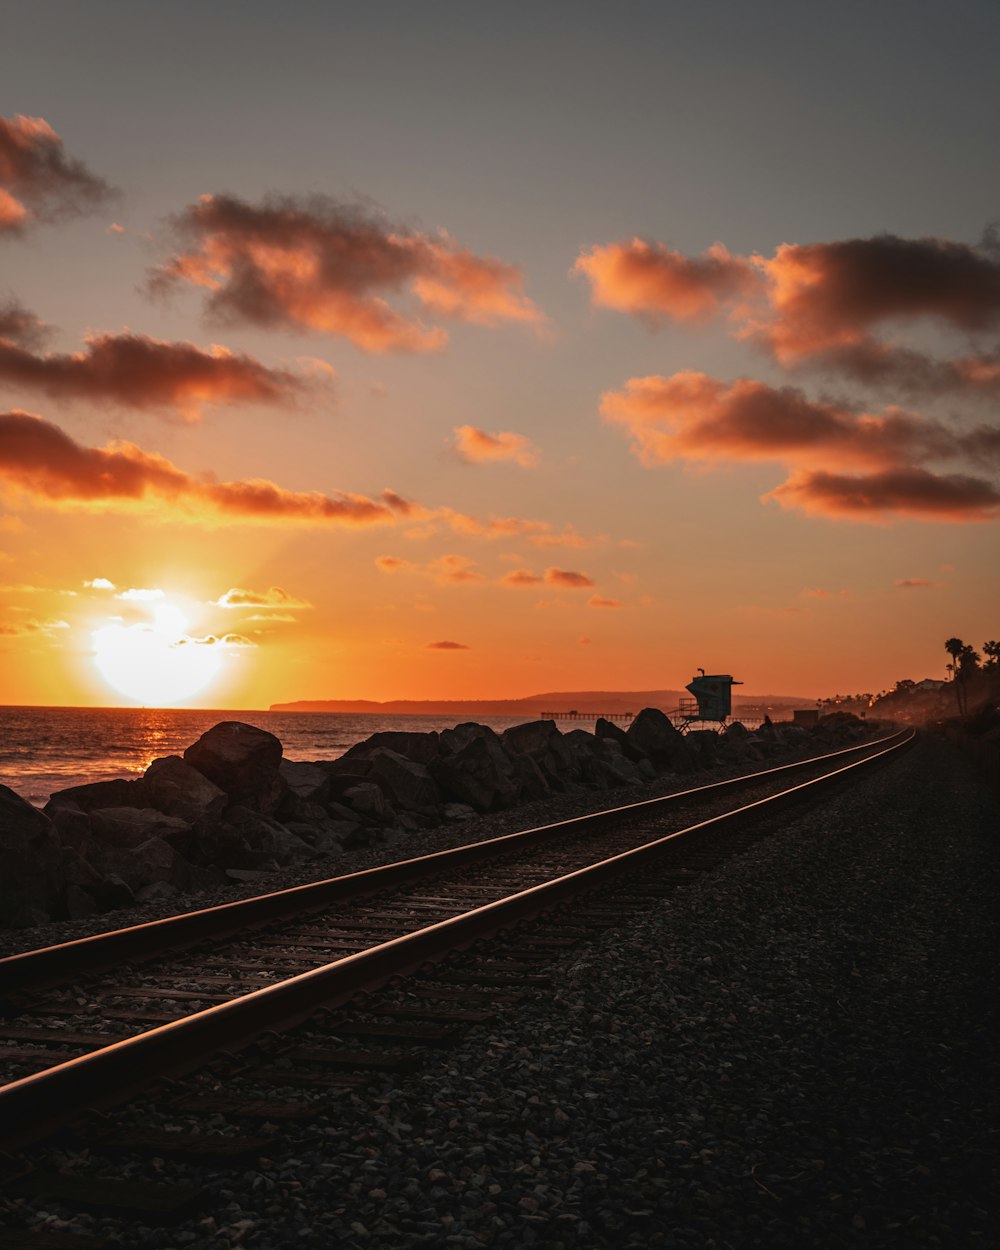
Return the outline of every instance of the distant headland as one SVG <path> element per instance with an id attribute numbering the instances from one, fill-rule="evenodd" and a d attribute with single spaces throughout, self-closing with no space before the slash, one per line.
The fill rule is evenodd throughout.
<path id="1" fill-rule="evenodd" d="M 676 708 L 688 692 L 675 690 L 648 690 L 644 691 L 570 691 L 541 693 L 514 699 L 490 700 L 392 700 L 383 702 L 360 699 L 303 700 L 270 704 L 271 712 L 301 712 L 428 716 L 435 715 L 463 717 L 486 716 L 518 716 L 535 717 L 544 712 L 567 712 L 573 710 L 583 713 L 601 714 L 639 711 L 646 707 L 658 707 L 665 710 Z M 746 694 L 734 696 L 734 706 L 739 709 L 758 708 L 774 710 L 815 706 L 815 698 L 799 696 Z"/>

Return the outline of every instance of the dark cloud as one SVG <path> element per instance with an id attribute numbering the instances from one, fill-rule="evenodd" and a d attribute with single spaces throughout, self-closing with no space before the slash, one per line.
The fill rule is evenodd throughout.
<path id="1" fill-rule="evenodd" d="M 520 270 L 493 258 L 476 256 L 444 233 L 421 233 L 392 224 L 368 210 L 324 198 L 273 197 L 256 206 L 231 195 L 206 195 L 171 219 L 178 251 L 150 275 L 154 292 L 185 283 L 207 290 L 207 311 L 225 320 L 344 336 L 366 351 L 434 351 L 446 345 L 447 333 L 389 305 L 384 295 L 410 294 L 425 313 L 489 325 L 510 320 L 540 327 L 543 314 L 523 293 Z"/>
<path id="2" fill-rule="evenodd" d="M 47 325 L 33 313 L 22 305 L 16 298 L 11 297 L 5 302 L 0 304 L 0 341 L 4 340 L 21 345 L 26 348 L 39 348 L 48 336 L 49 330 Z"/>
<path id="3" fill-rule="evenodd" d="M 797 508 L 811 514 L 865 521 L 887 520 L 896 517 L 933 521 L 978 522 L 993 520 L 1000 516 L 1000 490 L 991 482 L 961 475 L 940 475 L 921 468 L 901 468 L 863 476 L 849 476 L 820 471 L 800 471 L 765 496 L 786 508 Z"/>
<path id="4" fill-rule="evenodd" d="M 19 233 L 37 221 L 49 221 L 93 211 L 112 197 L 111 188 L 78 160 L 67 156 L 61 139 L 45 119 L 20 116 L 12 118 L 0 117 L 0 233 Z"/>
<path id="5" fill-rule="evenodd" d="M 447 640 L 440 640 L 442 641 L 432 642 L 427 644 L 427 649 L 450 651 L 469 650 L 470 646 L 458 642 Z"/>
<path id="6" fill-rule="evenodd" d="M 396 522 L 398 516 L 389 502 L 352 494 L 290 491 L 262 478 L 217 483 L 210 475 L 192 476 L 162 457 L 127 442 L 116 442 L 103 449 L 81 446 L 58 426 L 22 411 L 0 414 L 0 481 L 30 496 L 36 503 L 53 506 L 92 505 L 115 510 L 144 510 L 161 521 L 243 522 L 357 526 Z"/>
<path id="7" fill-rule="evenodd" d="M 0 335 L 0 382 L 38 390 L 58 399 L 108 400 L 133 408 L 173 408 L 191 422 L 200 418 L 202 405 L 242 402 L 289 404 L 307 387 L 305 381 L 287 370 L 269 368 L 252 357 L 216 346 L 203 350 L 188 342 L 165 342 L 135 333 L 91 335 L 84 351 L 72 354 L 38 354 Z"/>

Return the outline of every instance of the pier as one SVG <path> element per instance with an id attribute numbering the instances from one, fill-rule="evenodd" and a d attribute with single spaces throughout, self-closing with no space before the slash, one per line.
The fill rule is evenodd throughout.
<path id="1" fill-rule="evenodd" d="M 544 711 L 540 713 L 541 719 L 552 720 L 564 719 L 569 720 L 594 720 L 601 718 L 610 721 L 631 721 L 635 715 L 632 711 L 624 712 L 597 712 L 570 710 L 568 711 Z"/>

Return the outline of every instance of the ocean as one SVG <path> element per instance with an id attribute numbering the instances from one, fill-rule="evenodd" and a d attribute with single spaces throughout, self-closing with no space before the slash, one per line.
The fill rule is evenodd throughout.
<path id="1" fill-rule="evenodd" d="M 426 716 L 177 709 L 1 707 L 0 712 L 0 782 L 36 806 L 43 806 L 53 792 L 75 785 L 116 778 L 138 778 L 155 758 L 181 753 L 204 732 L 221 721 L 239 720 L 272 732 L 282 742 L 286 758 L 297 760 L 336 759 L 354 744 L 381 730 L 425 731 L 446 729 L 459 722 L 446 716 Z M 525 720 L 523 716 L 475 718 L 499 732 Z M 579 727 L 594 732 L 594 719 L 557 722 L 563 731 Z"/>

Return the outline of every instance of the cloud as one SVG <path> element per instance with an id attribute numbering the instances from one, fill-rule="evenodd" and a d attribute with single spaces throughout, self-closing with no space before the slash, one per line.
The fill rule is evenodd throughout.
<path id="1" fill-rule="evenodd" d="M 376 557 L 375 564 L 382 571 L 390 574 L 405 572 L 429 578 L 440 585 L 447 584 L 480 583 L 487 579 L 475 569 L 475 561 L 463 556 L 452 554 L 446 554 L 424 564 L 420 564 L 389 556 Z"/>
<path id="2" fill-rule="evenodd" d="M 20 622 L 9 624 L 0 623 L 0 636 L 12 637 L 31 636 L 38 636 L 51 637 L 56 633 L 70 628 L 69 623 L 63 620 L 40 621 L 32 619 L 26 622 Z"/>
<path id="3" fill-rule="evenodd" d="M 595 582 L 586 574 L 581 572 L 561 569 L 554 567 L 550 567 L 545 570 L 544 579 L 546 584 L 566 589 L 575 589 L 594 588 Z"/>
<path id="4" fill-rule="evenodd" d="M 935 359 L 922 352 L 897 344 L 886 344 L 866 336 L 856 343 L 829 348 L 807 358 L 809 367 L 834 375 L 852 378 L 870 387 L 924 398 L 950 395 L 969 400 L 985 399 L 992 400 L 1000 399 L 1000 350 L 976 353 L 949 359 Z"/>
<path id="5" fill-rule="evenodd" d="M 970 333 L 1000 327 L 1000 257 L 990 247 L 975 247 L 934 237 L 904 239 L 888 233 L 873 237 L 806 245 L 782 244 L 770 260 L 758 257 L 754 261 L 765 277 L 772 317 L 758 329 L 781 361 L 864 342 L 868 329 L 887 321 L 930 317 Z"/>
<path id="6" fill-rule="evenodd" d="M 264 478 L 219 482 L 209 475 L 193 476 L 159 455 L 146 452 L 130 442 L 118 441 L 103 449 L 81 446 L 53 422 L 17 410 L 0 415 L 0 480 L 43 506 L 64 507 L 83 506 L 104 511 L 143 512 L 159 521 L 363 526 L 396 522 L 399 515 L 393 495 L 378 500 L 356 494 L 289 491 Z"/>
<path id="7" fill-rule="evenodd" d="M 987 426 L 957 433 L 940 423 L 894 407 L 877 414 L 857 411 L 840 403 L 809 401 L 797 387 L 776 388 L 745 378 L 729 385 L 692 370 L 667 377 L 632 378 L 623 390 L 604 394 L 600 407 L 604 419 L 627 428 L 636 454 L 647 466 L 672 462 L 769 461 L 784 463 L 793 470 L 788 480 L 763 497 L 813 514 L 875 521 L 904 516 L 950 521 L 990 520 L 996 513 L 997 487 L 985 479 L 957 474 L 945 475 L 924 466 L 933 460 L 962 458 L 995 465 L 1000 457 L 1000 431 Z M 831 470 L 868 471 L 856 477 Z"/>
<path id="8" fill-rule="evenodd" d="M 298 599 L 280 587 L 273 586 L 262 592 L 236 587 L 232 587 L 222 594 L 218 600 L 214 601 L 213 606 L 229 609 L 273 609 L 286 611 L 307 609 L 313 606 L 307 601 Z"/>
<path id="9" fill-rule="evenodd" d="M 1000 490 L 990 482 L 961 475 L 941 475 L 919 468 L 902 468 L 861 476 L 851 476 L 819 471 L 800 471 L 761 498 L 775 501 L 784 508 L 798 508 L 810 514 L 864 521 L 883 521 L 896 517 L 931 521 L 980 522 L 1000 518 Z"/>
<path id="10" fill-rule="evenodd" d="M 668 377 L 654 376 L 629 379 L 624 390 L 607 392 L 601 399 L 601 413 L 606 421 L 626 427 L 637 455 L 647 464 L 667 463 L 676 459 L 698 462 L 718 460 L 809 460 L 853 466 L 889 466 L 903 458 L 923 460 L 933 456 L 956 456 L 969 453 L 976 446 L 941 424 L 892 407 L 881 414 L 859 413 L 842 404 L 809 401 L 800 389 L 791 387 L 774 388 L 756 380 L 741 379 L 729 385 L 690 369 Z"/>
<path id="11" fill-rule="evenodd" d="M 528 569 L 519 568 L 510 571 L 502 577 L 501 583 L 506 586 L 517 588 L 538 586 L 544 583 L 544 578 Z"/>
<path id="12" fill-rule="evenodd" d="M 107 578 L 100 577 L 83 581 L 84 587 L 97 590 L 116 590 L 115 584 Z"/>
<path id="13" fill-rule="evenodd" d="M 0 233 L 19 233 L 37 221 L 52 221 L 92 211 L 108 201 L 112 194 L 110 187 L 78 160 L 67 156 L 61 138 L 44 119 L 18 115 L 13 118 L 0 117 Z"/>
<path id="14" fill-rule="evenodd" d="M 611 598 L 603 598 L 593 594 L 587 602 L 589 607 L 596 608 L 621 608 L 625 606 L 623 602 L 619 600 Z"/>
<path id="15" fill-rule="evenodd" d="M 287 370 L 269 368 L 251 357 L 214 344 L 205 351 L 188 342 L 167 342 L 136 334 L 126 333 L 88 336 L 84 352 L 37 354 L 0 335 L 0 383 L 39 390 L 55 398 L 94 401 L 106 400 L 138 409 L 166 407 L 179 411 L 189 422 L 199 420 L 203 404 L 249 402 L 288 404 L 306 387 L 305 381 Z"/>
<path id="16" fill-rule="evenodd" d="M 165 598 L 165 592 L 158 588 L 130 588 L 115 594 L 114 599 L 130 602 L 151 602 Z"/>
<path id="17" fill-rule="evenodd" d="M 932 581 L 922 578 L 901 578 L 894 581 L 894 588 L 903 590 L 920 589 L 940 588 L 942 583 Z"/>
<path id="18" fill-rule="evenodd" d="M 428 643 L 426 649 L 430 649 L 448 651 L 470 650 L 470 647 L 465 644 L 448 640 L 443 640 L 435 642 Z"/>
<path id="19" fill-rule="evenodd" d="M 48 328 L 44 322 L 24 306 L 15 297 L 10 297 L 6 302 L 0 305 L 0 339 L 19 344 L 26 348 L 38 347 L 48 335 Z"/>
<path id="20" fill-rule="evenodd" d="M 540 452 L 525 436 L 511 432 L 488 433 L 469 425 L 462 425 L 454 429 L 456 450 L 461 459 L 469 463 L 479 463 L 493 461 L 512 461 L 524 468 L 536 467 L 540 459 Z"/>
<path id="21" fill-rule="evenodd" d="M 230 195 L 206 195 L 171 219 L 171 232 L 179 250 L 151 274 L 151 289 L 161 292 L 183 283 L 205 289 L 207 312 L 226 321 L 344 336 L 365 351 L 436 351 L 447 345 L 447 331 L 391 306 L 384 296 L 408 292 L 425 313 L 487 325 L 513 320 L 540 328 L 545 319 L 534 303 L 523 294 L 520 270 L 494 258 L 475 256 L 445 233 L 427 234 L 392 224 L 372 211 L 323 197 L 273 197 L 255 205 Z"/>
<path id="22" fill-rule="evenodd" d="M 683 322 L 705 321 L 718 314 L 723 307 L 744 298 L 760 281 L 749 259 L 731 255 L 722 243 L 716 243 L 700 257 L 689 258 L 661 243 L 650 243 L 634 237 L 631 241 L 593 247 L 589 252 L 582 253 L 574 265 L 574 272 L 583 273 L 591 283 L 593 304 L 632 314 L 655 326 L 668 319 Z"/>
<path id="23" fill-rule="evenodd" d="M 587 574 L 555 567 L 548 567 L 541 576 L 528 569 L 522 568 L 511 570 L 500 579 L 500 584 L 508 587 L 517 588 L 536 587 L 544 584 L 564 589 L 579 589 L 594 588 L 595 582 Z"/>

